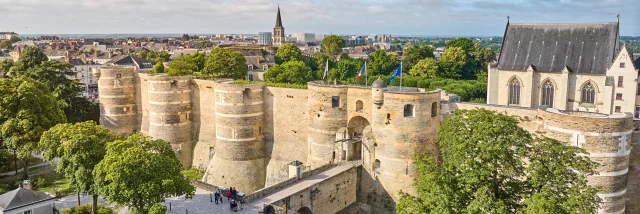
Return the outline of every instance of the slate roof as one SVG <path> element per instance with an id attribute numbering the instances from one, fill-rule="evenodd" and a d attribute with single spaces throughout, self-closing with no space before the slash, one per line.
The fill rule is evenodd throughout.
<path id="1" fill-rule="evenodd" d="M 280 9 L 278 5 L 278 10 L 276 19 L 276 23 L 275 27 L 283 27 L 282 24 L 281 16 L 280 13 Z"/>
<path id="2" fill-rule="evenodd" d="M 640 57 L 639 57 L 635 60 L 634 65 L 636 69 L 640 69 Z"/>
<path id="3" fill-rule="evenodd" d="M 56 199 L 54 197 L 44 192 L 41 192 L 20 188 L 17 189 L 4 194 L 0 195 L 0 210 L 6 211 L 26 205 L 44 201 Z"/>
<path id="4" fill-rule="evenodd" d="M 567 66 L 570 71 L 585 74 L 605 74 L 608 67 L 613 61 L 618 48 L 619 25 L 615 22 L 607 23 L 587 23 L 565 24 L 507 24 L 505 35 L 497 67 L 501 70 L 526 70 L 531 64 L 537 71 L 560 72 Z"/>
<path id="5" fill-rule="evenodd" d="M 146 69 L 153 68 L 153 66 L 157 63 L 152 61 L 151 61 L 133 56 L 129 55 L 123 55 L 116 57 L 105 64 L 115 65 L 122 66 L 136 66 L 141 69 Z"/>

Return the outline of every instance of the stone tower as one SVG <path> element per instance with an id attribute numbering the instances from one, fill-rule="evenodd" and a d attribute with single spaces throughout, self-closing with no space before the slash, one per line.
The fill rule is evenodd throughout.
<path id="1" fill-rule="evenodd" d="M 348 87 L 341 85 L 328 85 L 322 82 L 308 82 L 308 101 L 309 107 L 308 111 L 310 119 L 309 122 L 310 127 L 308 139 L 310 153 L 308 160 L 312 167 L 316 167 L 331 163 L 337 156 L 334 150 L 334 145 L 336 141 L 336 132 L 347 125 L 347 99 Z"/>
<path id="2" fill-rule="evenodd" d="M 158 139 L 162 139 L 170 142 L 173 149 L 181 163 L 183 168 L 190 168 L 193 157 L 192 153 L 193 149 L 192 136 L 191 111 L 191 93 L 190 84 L 191 78 L 188 76 L 178 76 L 150 75 L 148 78 L 148 96 L 149 126 L 148 135 Z"/>
<path id="3" fill-rule="evenodd" d="M 600 208 L 599 213 L 624 213 L 626 200 L 627 188 L 627 176 L 629 169 L 629 157 L 631 149 L 630 144 L 634 127 L 633 118 L 630 113 L 618 115 L 608 115 L 596 113 L 566 111 L 562 112 L 558 110 L 544 107 L 539 107 L 537 123 L 539 130 L 544 132 L 545 136 L 585 149 L 591 160 L 599 164 L 596 170 L 599 173 L 588 177 L 588 184 L 599 189 L 598 196 L 603 200 Z"/>
<path id="4" fill-rule="evenodd" d="M 135 81 L 135 76 L 136 68 L 132 66 L 122 67 L 104 67 L 96 70 L 94 74 L 98 79 L 98 88 L 100 96 L 100 124 L 106 127 L 115 133 L 123 135 L 129 135 L 136 131 L 137 127 L 137 115 Z"/>
<path id="5" fill-rule="evenodd" d="M 273 38 L 272 42 L 274 46 L 279 46 L 285 43 L 285 31 L 283 25 L 282 27 L 282 22 L 281 18 L 280 9 L 278 5 L 277 17 L 276 18 L 276 22 L 275 26 L 273 30 Z"/>
<path id="6" fill-rule="evenodd" d="M 247 193 L 253 192 L 264 187 L 266 178 L 265 165 L 264 124 L 264 115 L 263 84 L 234 84 L 232 80 L 220 80 L 215 83 L 215 87 L 216 142 L 213 156 L 207 170 L 208 175 L 205 182 L 213 184 L 236 188 L 240 191 Z"/>
<path id="7" fill-rule="evenodd" d="M 440 91 L 428 92 L 419 92 L 399 91 L 395 88 L 387 89 L 384 93 L 384 101 L 383 105 L 376 97 L 381 95 L 374 90 L 384 90 L 384 85 L 373 83 L 373 101 L 376 107 L 372 109 L 372 127 L 375 138 L 374 151 L 375 160 L 373 166 L 373 173 L 377 182 L 375 185 L 380 187 L 371 194 L 373 198 L 378 198 L 368 202 L 373 206 L 372 210 L 380 210 L 373 213 L 386 213 L 381 210 L 395 210 L 395 204 L 399 199 L 399 192 L 415 195 L 416 191 L 413 185 L 416 174 L 414 155 L 423 154 L 430 155 L 435 158 L 438 154 L 438 145 L 436 139 L 441 120 L 440 109 Z"/>

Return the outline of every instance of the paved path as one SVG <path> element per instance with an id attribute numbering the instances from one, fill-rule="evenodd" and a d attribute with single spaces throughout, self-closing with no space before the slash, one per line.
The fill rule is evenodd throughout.
<path id="1" fill-rule="evenodd" d="M 332 177 L 350 169 L 358 165 L 360 161 L 351 162 L 340 165 L 323 172 L 303 179 L 289 186 L 270 194 L 263 197 L 252 200 L 248 205 L 255 208 L 261 208 L 265 204 L 271 204 L 278 201 L 283 199 L 302 190 L 306 189 L 318 183 L 328 179 Z"/>
<path id="2" fill-rule="evenodd" d="M 252 209 L 248 206 L 245 205 L 244 209 L 240 209 L 236 212 L 231 212 L 229 202 L 225 197 L 224 203 L 216 204 L 210 200 L 210 195 L 212 193 L 203 189 L 197 189 L 195 196 L 191 199 L 185 199 L 182 195 L 181 197 L 167 198 L 163 204 L 169 209 L 169 203 L 171 203 L 171 210 L 166 209 L 168 214 L 186 214 L 188 209 L 188 214 L 204 214 L 233 213 L 237 213 L 241 214 L 246 213 L 250 213 L 257 214 L 259 210 Z"/>
<path id="3" fill-rule="evenodd" d="M 36 165 L 29 166 L 29 169 L 36 167 L 44 166 L 48 165 L 52 165 L 51 164 L 50 162 L 43 162 L 45 163 L 41 163 Z M 0 176 L 11 176 L 16 174 L 16 172 L 14 171 L 9 171 L 11 172 L 7 172 L 0 174 Z M 22 167 L 18 169 L 18 173 L 22 172 L 25 169 Z"/>

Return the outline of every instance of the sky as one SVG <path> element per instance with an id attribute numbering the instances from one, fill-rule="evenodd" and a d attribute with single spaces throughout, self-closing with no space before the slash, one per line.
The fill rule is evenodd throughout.
<path id="1" fill-rule="evenodd" d="M 508 15 L 513 23 L 617 22 L 616 14 L 620 14 L 621 36 L 640 36 L 640 0 L 0 0 L 0 31 L 14 31 L 20 34 L 59 34 L 168 33 L 211 34 L 224 33 L 253 34 L 264 31 L 271 31 L 275 24 L 276 12 L 279 4 L 286 33 L 307 32 L 329 34 L 359 34 L 363 35 L 378 34 L 409 35 L 476 36 L 502 36 Z"/>

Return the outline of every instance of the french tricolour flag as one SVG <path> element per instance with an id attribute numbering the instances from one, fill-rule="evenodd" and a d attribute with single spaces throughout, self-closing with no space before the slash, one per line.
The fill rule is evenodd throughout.
<path id="1" fill-rule="evenodd" d="M 362 67 L 358 76 L 358 80 L 361 80 L 361 77 L 364 75 L 366 75 L 366 60 L 364 64 Z"/>

